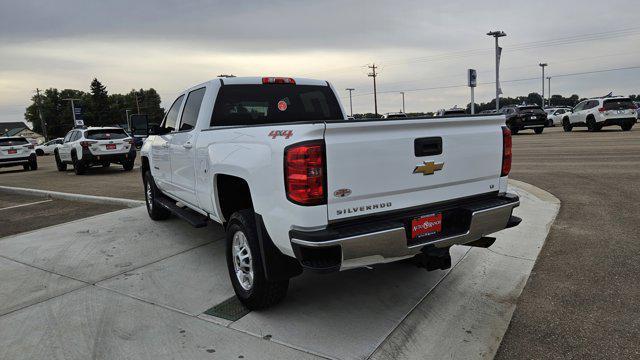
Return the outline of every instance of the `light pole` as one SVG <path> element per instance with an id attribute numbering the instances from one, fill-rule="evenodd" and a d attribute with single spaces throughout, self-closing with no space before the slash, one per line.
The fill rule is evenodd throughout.
<path id="1" fill-rule="evenodd" d="M 356 90 L 353 88 L 347 88 L 344 90 L 349 91 L 350 109 L 351 117 L 353 117 L 353 113 L 352 96 L 352 91 Z"/>
<path id="2" fill-rule="evenodd" d="M 402 96 L 402 112 L 405 113 L 406 113 L 405 110 L 405 94 L 404 92 L 400 92 L 400 93 Z"/>
<path id="3" fill-rule="evenodd" d="M 545 78 L 545 67 L 549 65 L 546 63 L 539 63 L 540 68 L 541 66 L 542 72 L 542 92 L 541 96 L 542 102 L 542 106 L 544 109 L 544 103 L 545 103 L 544 99 L 545 91 L 545 86 L 544 82 Z"/>
<path id="4" fill-rule="evenodd" d="M 551 77 L 547 77 L 548 83 L 548 106 L 551 107 Z"/>
<path id="5" fill-rule="evenodd" d="M 76 113 L 74 103 L 74 101 L 80 101 L 81 99 L 70 98 L 66 98 L 61 100 L 70 101 L 72 116 L 73 118 L 74 128 L 79 126 L 81 126 L 77 124 Z M 81 123 L 84 125 L 84 122 Z"/>
<path id="6" fill-rule="evenodd" d="M 495 54 L 496 60 L 495 64 L 496 70 L 496 110 L 500 110 L 499 101 L 500 90 L 499 77 L 499 67 L 502 48 L 499 47 L 499 38 L 507 36 L 507 34 L 503 31 L 492 31 L 486 34 L 495 38 Z"/>

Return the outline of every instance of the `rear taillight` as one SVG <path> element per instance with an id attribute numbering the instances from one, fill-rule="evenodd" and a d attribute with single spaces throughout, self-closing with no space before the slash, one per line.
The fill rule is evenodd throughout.
<path id="1" fill-rule="evenodd" d="M 286 148 L 284 158 L 285 188 L 288 199 L 296 204 L 308 206 L 315 205 L 326 204 L 325 183 L 325 174 L 324 143 L 321 141 L 312 141 L 293 145 Z"/>
<path id="2" fill-rule="evenodd" d="M 601 113 L 606 111 L 607 110 L 603 107 L 597 109 L 599 110 L 597 111 L 601 112 Z"/>
<path id="3" fill-rule="evenodd" d="M 33 144 L 29 144 L 31 145 L 27 145 L 25 146 L 29 149 L 34 149 L 35 148 Z"/>
<path id="4" fill-rule="evenodd" d="M 131 138 L 127 138 L 126 140 L 125 138 L 125 142 L 126 142 L 132 145 L 136 142 L 133 141 L 135 140 Z"/>
<path id="5" fill-rule="evenodd" d="M 91 145 L 95 143 L 97 143 L 97 141 L 80 141 L 80 144 L 82 148 L 87 148 Z"/>
<path id="6" fill-rule="evenodd" d="M 506 127 L 502 127 L 503 143 L 503 150 L 502 163 L 501 176 L 506 176 L 510 173 L 512 160 L 512 135 L 510 130 Z"/>
<path id="7" fill-rule="evenodd" d="M 293 78 L 277 77 L 263 77 L 262 79 L 262 83 L 265 84 L 288 84 L 295 85 L 296 83 L 294 79 Z"/>

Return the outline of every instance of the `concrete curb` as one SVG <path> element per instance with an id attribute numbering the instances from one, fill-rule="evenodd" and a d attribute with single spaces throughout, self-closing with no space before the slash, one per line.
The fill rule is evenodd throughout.
<path id="1" fill-rule="evenodd" d="M 79 194 L 67 193 L 54 191 L 34 189 L 14 187 L 4 186 L 0 186 L 0 192 L 12 194 L 16 194 L 36 196 L 47 198 L 74 201 L 78 201 L 94 203 L 115 205 L 133 208 L 145 205 L 145 201 L 120 198 L 116 198 Z"/>

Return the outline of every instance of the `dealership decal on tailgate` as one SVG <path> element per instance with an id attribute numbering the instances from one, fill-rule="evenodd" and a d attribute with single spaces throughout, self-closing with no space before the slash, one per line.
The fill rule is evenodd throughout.
<path id="1" fill-rule="evenodd" d="M 442 214 L 440 213 L 422 216 L 413 219 L 411 225 L 411 235 L 412 239 L 424 237 L 434 235 L 442 231 Z"/>

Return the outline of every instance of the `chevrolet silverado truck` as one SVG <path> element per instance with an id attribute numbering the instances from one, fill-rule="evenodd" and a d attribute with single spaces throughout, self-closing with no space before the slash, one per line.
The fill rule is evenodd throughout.
<path id="1" fill-rule="evenodd" d="M 141 150 L 142 171 L 148 215 L 154 220 L 162 220 L 173 214 L 200 228 L 216 221 L 226 230 L 226 259 L 231 282 L 238 298 L 250 310 L 270 307 L 285 297 L 290 279 L 306 271 L 325 273 L 408 259 L 426 270 L 445 269 L 451 267 L 450 246 L 461 244 L 488 248 L 496 240 L 488 235 L 520 223 L 511 211 L 520 204 L 518 196 L 507 192 L 507 178 L 511 165 L 511 137 L 503 115 L 348 120 L 332 86 L 327 81 L 274 77 L 236 77 L 215 79 L 195 86 L 181 93 L 170 107 L 161 125 L 153 127 Z"/>

